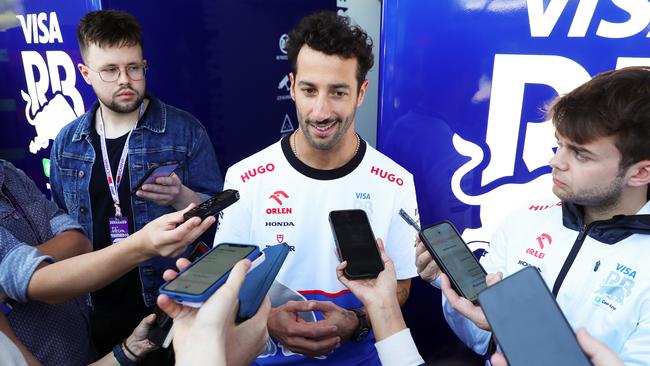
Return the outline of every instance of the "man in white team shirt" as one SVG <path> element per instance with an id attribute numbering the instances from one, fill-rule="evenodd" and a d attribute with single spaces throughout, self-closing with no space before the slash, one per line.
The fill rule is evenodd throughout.
<path id="1" fill-rule="evenodd" d="M 274 308 L 269 318 L 268 327 L 274 342 L 268 354 L 257 359 L 258 364 L 296 364 L 325 363 L 341 365 L 379 364 L 372 334 L 367 336 L 370 325 L 361 304 L 337 279 L 335 268 L 339 262 L 335 255 L 335 245 L 328 221 L 328 213 L 333 210 L 362 208 L 367 212 L 375 236 L 383 239 L 396 268 L 398 301 L 402 305 L 408 297 L 411 277 L 416 275 L 412 230 L 398 215 L 400 208 L 416 216 L 417 206 L 412 174 L 368 145 L 355 132 L 355 110 L 362 103 L 368 84 L 366 73 L 373 65 L 372 42 L 363 30 L 350 24 L 347 18 L 327 11 L 306 17 L 290 34 L 287 48 L 292 67 L 290 77 L 292 98 L 295 102 L 299 127 L 294 133 L 256 154 L 236 164 L 228 170 L 224 188 L 238 189 L 242 199 L 223 213 L 214 243 L 229 242 L 254 243 L 262 247 L 287 242 L 292 248 L 277 278 L 279 282 L 310 301 L 280 303 L 271 296 Z M 318 322 L 305 322 L 298 313 L 314 311 Z"/>
<path id="2" fill-rule="evenodd" d="M 650 359 L 650 232 L 650 207 L 648 185 L 650 181 L 650 67 L 630 67 L 600 74 L 568 94 L 557 98 L 549 110 L 556 129 L 558 149 L 550 162 L 553 172 L 553 192 L 562 202 L 533 203 L 527 205 L 504 220 L 494 235 L 488 252 L 480 261 L 488 273 L 488 284 L 498 278 L 497 271 L 507 276 L 529 265 L 536 266 L 574 329 L 583 327 L 617 354 L 626 365 L 650 365 Z M 490 328 L 481 309 L 455 293 L 444 275 L 440 275 L 441 288 L 447 300 L 442 302 L 446 320 L 461 339 L 478 353 L 485 353 L 491 336 Z M 432 282 L 440 271 L 419 243 L 417 263 L 421 277 Z M 508 312 L 508 304 L 504 301 L 503 309 Z"/>

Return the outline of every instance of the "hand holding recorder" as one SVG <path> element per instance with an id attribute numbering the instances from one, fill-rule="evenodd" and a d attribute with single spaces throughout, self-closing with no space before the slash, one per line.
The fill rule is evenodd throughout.
<path id="1" fill-rule="evenodd" d="M 192 243 L 217 220 L 213 217 L 208 217 L 203 220 L 195 218 L 185 221 L 183 214 L 195 207 L 191 204 L 183 210 L 164 215 L 149 223 L 140 230 L 125 239 L 124 243 L 128 241 L 133 243 L 139 246 L 139 251 L 148 258 L 156 256 L 176 257 L 185 251 L 188 245 Z"/>

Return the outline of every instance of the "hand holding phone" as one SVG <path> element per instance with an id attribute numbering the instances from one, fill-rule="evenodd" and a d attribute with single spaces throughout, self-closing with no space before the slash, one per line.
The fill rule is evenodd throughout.
<path id="1" fill-rule="evenodd" d="M 191 218 L 196 216 L 201 218 L 202 220 L 209 216 L 214 216 L 240 199 L 238 190 L 228 189 L 210 198 L 191 210 L 185 213 L 184 216 L 185 220 L 189 220 Z"/>
<path id="2" fill-rule="evenodd" d="M 253 261 L 260 256 L 259 248 L 255 245 L 227 243 L 223 243 L 216 246 L 199 258 L 183 271 L 174 279 L 163 284 L 160 288 L 159 292 L 166 295 L 174 301 L 193 307 L 198 307 L 212 295 L 227 279 L 230 272 L 235 264 L 244 258 Z"/>
<path id="3" fill-rule="evenodd" d="M 330 224 L 334 237 L 338 253 L 341 261 L 347 261 L 347 266 L 344 271 L 344 275 L 350 279 L 375 278 L 384 270 L 384 265 L 382 260 L 367 216 L 364 210 L 357 209 L 345 210 L 331 211 L 329 215 Z"/>
<path id="4" fill-rule="evenodd" d="M 133 196 L 144 184 L 154 184 L 157 177 L 167 177 L 171 176 L 174 171 L 181 165 L 177 162 L 173 162 L 157 166 L 151 167 L 144 175 L 136 185 L 134 189 L 130 192 Z"/>
<path id="5" fill-rule="evenodd" d="M 485 279 L 487 273 L 464 242 L 455 227 L 449 221 L 444 221 L 425 228 L 418 234 L 440 269 L 449 277 L 452 286 L 459 295 L 475 303 L 477 303 L 478 293 L 487 287 Z"/>
<path id="6" fill-rule="evenodd" d="M 478 299 L 493 332 L 510 366 L 587 366 L 591 364 L 580 348 L 572 329 L 538 271 L 536 267 L 526 267 L 496 284 L 487 288 L 479 294 Z"/>

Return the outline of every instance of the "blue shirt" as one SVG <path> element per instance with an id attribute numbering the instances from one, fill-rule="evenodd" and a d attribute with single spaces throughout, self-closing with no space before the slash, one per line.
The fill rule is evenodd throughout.
<path id="1" fill-rule="evenodd" d="M 43 255 L 35 247 L 67 230 L 82 230 L 81 226 L 46 198 L 31 180 L 21 171 L 8 162 L 0 159 L 0 187 L 4 188 L 0 195 L 0 291 L 17 302 L 7 318 L 17 336 L 25 345 L 44 365 L 86 365 L 94 359 L 89 333 L 88 318 L 88 308 L 83 297 L 73 299 L 60 304 L 51 305 L 34 301 L 29 301 L 27 297 L 27 288 L 34 272 L 43 261 L 51 262 L 53 258 Z M 18 209 L 13 206 L 12 199 L 16 201 Z"/>
<path id="2" fill-rule="evenodd" d="M 129 183 L 129 191 L 133 189 L 150 167 L 178 161 L 182 164 L 175 172 L 181 180 L 183 184 L 205 199 L 221 191 L 223 182 L 212 145 L 203 125 L 191 114 L 166 104 L 151 95 L 147 95 L 149 102 L 146 112 L 132 134 L 129 141 L 128 165 Z M 99 105 L 97 101 L 87 112 L 63 128 L 56 137 L 51 152 L 51 165 L 50 178 L 53 201 L 81 224 L 93 242 L 93 220 L 89 187 L 93 165 L 96 159 L 101 159 L 101 152 L 93 149 L 91 138 L 95 117 Z M 143 291 L 143 298 L 146 306 L 152 306 L 156 304 L 157 290 L 162 283 L 162 273 L 169 268 L 175 268 L 175 260 L 170 258 L 154 257 L 138 265 Z M 132 209 L 134 230 L 139 230 L 148 223 L 165 214 L 175 211 L 172 206 L 160 206 L 153 202 L 132 196 L 130 203 Z M 108 223 L 108 217 L 101 219 Z"/>

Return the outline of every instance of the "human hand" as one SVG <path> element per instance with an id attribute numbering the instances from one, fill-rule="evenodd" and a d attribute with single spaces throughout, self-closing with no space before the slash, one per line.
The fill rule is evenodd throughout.
<path id="1" fill-rule="evenodd" d="M 594 366 L 624 366 L 624 364 L 620 358 L 603 343 L 589 334 L 584 328 L 581 328 L 576 331 L 576 336 L 579 344 L 582 349 L 589 358 Z"/>
<path id="2" fill-rule="evenodd" d="M 136 361 L 141 359 L 150 352 L 158 348 L 155 344 L 150 341 L 147 337 L 149 331 L 155 322 L 156 316 L 155 314 L 151 314 L 143 319 L 133 331 L 129 337 L 125 340 L 125 344 L 128 350 L 124 349 L 124 354 L 132 361 Z M 132 356 L 138 357 L 135 360 Z"/>
<path id="3" fill-rule="evenodd" d="M 377 243 L 384 266 L 384 270 L 379 274 L 377 278 L 371 279 L 350 280 L 345 277 L 343 270 L 347 264 L 344 262 L 337 267 L 337 276 L 340 282 L 350 289 L 350 290 L 362 303 L 373 327 L 374 333 L 377 341 L 380 341 L 406 328 L 399 303 L 396 295 L 397 287 L 396 272 L 392 261 L 387 255 L 382 241 L 378 238 Z"/>
<path id="4" fill-rule="evenodd" d="M 174 319 L 174 338 L 173 342 L 176 355 L 177 365 L 209 364 L 226 365 L 228 351 L 226 347 L 228 337 L 233 334 L 238 306 L 238 294 L 251 264 L 249 260 L 242 260 L 233 267 L 226 282 L 198 309 L 181 305 L 172 301 L 165 295 L 159 295 L 158 300 L 159 307 Z M 252 338 L 266 340 L 264 327 L 257 324 L 252 324 L 241 332 Z M 240 349 L 246 356 L 247 360 L 255 357 L 262 347 L 250 348 L 252 349 Z M 263 306 L 255 317 L 248 319 L 264 323 L 266 316 L 262 311 L 269 311 Z M 171 280 L 178 274 L 172 270 L 167 270 L 163 275 L 164 280 Z M 177 266 L 182 270 L 191 263 L 186 259 L 178 259 Z M 262 334 L 251 334 L 245 331 L 258 331 L 262 329 Z"/>
<path id="5" fill-rule="evenodd" d="M 617 355 L 613 352 L 604 344 L 592 336 L 583 328 L 581 328 L 575 333 L 579 344 L 582 349 L 587 355 L 594 366 L 624 366 L 624 364 Z M 491 358 L 491 362 L 493 366 L 508 366 L 507 361 L 502 353 L 495 353 Z"/>
<path id="6" fill-rule="evenodd" d="M 386 253 L 381 239 L 377 239 L 377 244 L 381 258 L 384 264 L 384 270 L 380 272 L 377 278 L 353 280 L 348 279 L 344 274 L 344 270 L 347 266 L 347 262 L 342 262 L 336 269 L 338 280 L 349 289 L 363 304 L 367 308 L 379 307 L 394 303 L 399 307 L 396 296 L 397 282 L 395 269 L 392 261 Z"/>
<path id="7" fill-rule="evenodd" d="M 441 286 L 441 290 L 443 294 L 447 299 L 450 305 L 461 314 L 470 320 L 478 327 L 485 330 L 490 331 L 490 327 L 484 314 L 480 306 L 475 305 L 467 299 L 458 295 L 452 287 L 448 277 L 443 273 L 440 274 Z M 493 285 L 502 279 L 504 275 L 500 272 L 486 275 L 486 280 L 487 286 Z"/>
<path id="8" fill-rule="evenodd" d="M 258 355 L 264 351 L 266 346 L 266 342 L 269 337 L 267 326 L 268 319 L 271 308 L 271 303 L 267 296 L 256 314 L 251 318 L 229 329 L 226 344 L 226 350 L 227 365 L 250 365 Z"/>
<path id="9" fill-rule="evenodd" d="M 268 321 L 268 330 L 270 335 L 281 342 L 283 345 L 293 352 L 313 357 L 324 355 L 331 352 L 341 343 L 341 339 L 338 335 L 338 329 L 336 325 L 329 324 L 321 322 L 306 322 L 299 317 L 299 312 L 306 312 L 313 311 L 316 305 L 315 301 L 290 301 L 285 304 L 271 310 Z"/>
<path id="10" fill-rule="evenodd" d="M 146 225 L 142 229 L 131 235 L 134 239 L 141 247 L 141 251 L 149 257 L 156 256 L 176 257 L 184 252 L 187 246 L 192 243 L 216 221 L 216 217 L 210 216 L 201 221 L 199 217 L 194 217 L 184 222 L 183 214 L 193 208 L 195 204 L 191 204 L 183 210 L 164 215 L 151 222 Z"/>
<path id="11" fill-rule="evenodd" d="M 418 236 L 416 239 L 416 263 L 417 271 L 420 277 L 427 282 L 431 282 L 437 279 L 441 272 L 439 267 L 430 254 L 425 245 Z"/>
<path id="12" fill-rule="evenodd" d="M 153 183 L 143 184 L 136 192 L 136 196 L 143 199 L 152 201 L 161 206 L 172 206 L 177 209 L 180 209 L 192 202 L 197 203 L 202 202 L 194 191 L 183 185 L 177 174 L 173 173 L 167 177 L 157 177 Z"/>
<path id="13" fill-rule="evenodd" d="M 339 344 L 334 347 L 337 348 L 341 343 L 350 339 L 359 325 L 359 321 L 356 314 L 354 312 L 341 307 L 330 301 L 311 301 L 313 304 L 312 310 L 321 312 L 324 319 L 317 323 L 321 325 L 331 325 L 336 327 L 337 331 L 336 333 L 340 339 Z"/>

